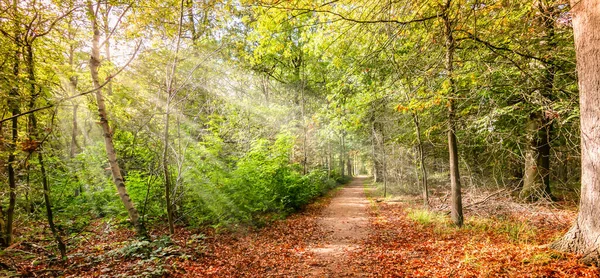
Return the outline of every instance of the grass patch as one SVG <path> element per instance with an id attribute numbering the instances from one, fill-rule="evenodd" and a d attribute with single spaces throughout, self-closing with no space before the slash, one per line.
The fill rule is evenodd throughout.
<path id="1" fill-rule="evenodd" d="M 514 243 L 535 243 L 538 229 L 534 226 L 524 221 L 516 221 L 502 217 L 494 218 L 481 218 L 471 217 L 466 223 L 464 227 L 469 230 L 477 232 L 492 232 L 496 234 L 503 235 L 510 241 Z"/>
<path id="2" fill-rule="evenodd" d="M 446 217 L 442 214 L 427 210 L 421 209 L 409 209 L 407 210 L 408 214 L 407 215 L 409 219 L 426 226 L 429 225 L 436 223 L 440 223 L 445 224 L 446 222 Z"/>
<path id="3" fill-rule="evenodd" d="M 536 234 L 536 228 L 530 225 L 526 222 L 514 222 L 507 221 L 503 223 L 502 221 L 497 233 L 504 234 L 513 242 L 518 243 L 528 243 L 535 238 Z"/>

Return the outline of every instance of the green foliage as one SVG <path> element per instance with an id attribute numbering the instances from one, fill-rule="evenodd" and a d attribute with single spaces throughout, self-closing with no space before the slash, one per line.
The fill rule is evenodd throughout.
<path id="1" fill-rule="evenodd" d="M 219 151 L 219 144 L 211 146 L 217 149 L 213 151 L 205 146 L 194 155 L 200 155 L 203 159 L 202 167 L 189 176 L 195 186 L 186 195 L 186 200 L 183 205 L 187 220 L 194 225 L 206 223 L 211 223 L 218 226 L 234 224 L 240 222 L 251 224 L 257 224 L 261 222 L 263 217 L 270 214 L 283 215 L 301 208 L 315 198 L 322 195 L 337 184 L 334 180 L 328 178 L 325 170 L 315 170 L 303 177 L 297 164 L 290 163 L 289 155 L 295 138 L 286 134 L 280 134 L 274 142 L 263 139 L 255 141 L 249 151 L 239 159 L 231 171 L 225 171 L 223 163 L 218 161 Z"/>
<path id="2" fill-rule="evenodd" d="M 173 244 L 169 236 L 164 236 L 152 241 L 140 240 L 136 240 L 129 242 L 124 246 L 119 249 L 116 249 L 106 254 L 110 256 L 118 258 L 132 258 L 149 259 L 159 257 L 164 257 L 172 255 L 178 253 L 179 246 Z"/>

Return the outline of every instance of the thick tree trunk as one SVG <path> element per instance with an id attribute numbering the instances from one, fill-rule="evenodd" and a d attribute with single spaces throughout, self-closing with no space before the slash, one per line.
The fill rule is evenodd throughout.
<path id="1" fill-rule="evenodd" d="M 454 100 L 456 92 L 455 87 L 454 72 L 453 63 L 455 47 L 455 41 L 453 37 L 452 24 L 449 17 L 449 11 L 452 0 L 447 0 L 442 16 L 444 27 L 446 53 L 445 54 L 445 67 L 447 74 L 447 79 L 449 83 L 448 102 L 448 138 L 449 160 L 451 191 L 451 217 L 454 224 L 460 228 L 463 224 L 462 200 L 458 156 L 458 151 L 456 135 L 455 118 L 455 107 Z"/>
<path id="2" fill-rule="evenodd" d="M 600 260 L 600 216 L 600 131 L 598 127 L 600 123 L 600 31 L 600 12 L 600 0 L 572 0 L 573 26 L 575 41 L 579 91 L 580 95 L 581 150 L 581 196 L 579 212 L 575 223 L 563 238 L 554 243 L 553 247 L 560 250 L 582 254 L 585 262 L 598 264 Z"/>
<path id="3" fill-rule="evenodd" d="M 138 236 L 148 238 L 147 232 L 143 224 L 139 218 L 139 214 L 127 192 L 124 179 L 121 173 L 121 169 L 118 163 L 113 141 L 113 133 L 109 126 L 104 97 L 102 93 L 99 75 L 100 59 L 100 52 L 99 45 L 100 33 L 97 21 L 96 12 L 91 1 L 87 2 L 93 32 L 92 49 L 90 60 L 90 71 L 94 87 L 97 91 L 95 93 L 97 102 L 99 118 L 99 123 L 102 129 L 105 141 L 105 146 L 114 182 L 120 198 L 129 215 L 130 221 L 135 228 Z"/>
<path id="4" fill-rule="evenodd" d="M 526 129 L 527 131 L 529 144 L 525 151 L 525 164 L 523 186 L 519 195 L 521 199 L 528 201 L 535 201 L 541 199 L 551 199 L 549 167 L 550 145 L 548 133 L 550 128 L 548 122 L 536 114 L 532 114 Z"/>

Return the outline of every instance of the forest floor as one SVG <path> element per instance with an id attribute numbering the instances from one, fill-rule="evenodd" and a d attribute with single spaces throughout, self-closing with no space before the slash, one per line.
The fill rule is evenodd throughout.
<path id="1" fill-rule="evenodd" d="M 212 230 L 192 230 L 179 227 L 175 235 L 167 238 L 165 228 L 153 228 L 153 242 L 133 241 L 132 230 L 103 221 L 94 222 L 85 232 L 72 239 L 67 264 L 54 260 L 42 241 L 22 242 L 0 253 L 0 274 L 24 277 L 301 277 L 600 277 L 598 268 L 579 263 L 577 256 L 552 251 L 543 246 L 566 232 L 575 216 L 575 210 L 546 206 L 523 209 L 516 205 L 501 208 L 492 202 L 487 208 L 472 209 L 467 213 L 465 226 L 460 229 L 451 226 L 445 213 L 425 210 L 408 200 L 379 199 L 365 178 L 356 178 L 349 184 L 334 191 L 284 220 L 277 220 L 262 228 L 241 228 L 234 232 L 216 232 Z"/>

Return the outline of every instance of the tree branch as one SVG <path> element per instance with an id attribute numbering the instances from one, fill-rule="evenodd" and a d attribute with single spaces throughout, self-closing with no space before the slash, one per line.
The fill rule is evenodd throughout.
<path id="1" fill-rule="evenodd" d="M 339 13 L 328 10 L 324 10 L 305 8 L 290 8 L 271 5 L 263 5 L 259 4 L 258 7 L 271 8 L 292 11 L 311 12 L 329 14 L 336 16 L 341 19 L 347 21 L 355 23 L 364 24 L 394 23 L 400 25 L 408 25 L 414 23 L 423 22 L 434 19 L 438 17 L 438 15 L 433 15 L 425 17 L 412 19 L 410 20 L 404 21 L 389 19 L 384 19 L 364 20 L 351 18 Z M 333 1 L 328 3 L 320 6 L 322 7 L 330 3 L 337 2 Z"/>
<path id="2" fill-rule="evenodd" d="M 542 58 L 529 54 L 517 51 L 513 49 L 506 47 L 504 47 L 496 46 L 489 42 L 482 39 L 467 31 L 461 30 L 454 30 L 457 32 L 461 32 L 467 34 L 467 38 L 465 39 L 468 39 L 481 43 L 487 47 L 493 50 L 507 51 L 522 57 L 531 59 L 539 61 L 545 64 L 547 64 L 557 66 L 557 65 L 546 59 Z"/>
<path id="3" fill-rule="evenodd" d="M 111 75 L 106 78 L 104 83 L 103 83 L 97 88 L 71 96 L 60 99 L 55 103 L 51 104 L 41 107 L 29 110 L 30 111 L 23 112 L 19 114 L 0 120 L 0 124 L 10 120 L 34 113 L 39 111 L 48 109 L 53 107 L 63 102 L 82 96 L 97 92 L 107 85 L 111 80 L 122 72 L 133 60 L 136 56 L 138 52 L 141 47 L 141 41 L 137 46 L 134 53 L 125 65 L 114 74 Z"/>

